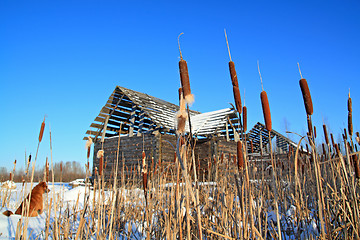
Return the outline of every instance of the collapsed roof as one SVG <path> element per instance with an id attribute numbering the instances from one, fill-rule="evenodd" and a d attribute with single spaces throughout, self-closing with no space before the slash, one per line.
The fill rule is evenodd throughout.
<path id="1" fill-rule="evenodd" d="M 112 137 L 121 134 L 129 134 L 131 137 L 133 134 L 150 133 L 157 132 L 162 133 L 175 134 L 176 130 L 176 115 L 179 110 L 179 106 L 149 95 L 122 87 L 117 86 L 100 112 L 86 133 L 87 136 L 91 136 L 95 141 L 105 132 L 104 137 Z M 230 138 L 234 136 L 234 131 L 238 130 L 239 126 L 236 121 L 237 117 L 236 112 L 232 107 L 211 112 L 201 113 L 196 111 L 190 110 L 190 120 L 192 133 L 198 137 L 207 137 L 211 135 L 224 135 L 228 132 Z M 227 130 L 227 121 L 232 121 L 233 128 Z M 189 123 L 184 130 L 189 132 Z"/>
<path id="2" fill-rule="evenodd" d="M 86 133 L 85 140 L 89 135 L 95 142 L 102 137 L 107 138 L 125 134 L 130 136 L 148 133 L 175 134 L 177 125 L 176 122 L 176 115 L 179 110 L 179 106 L 155 97 L 146 94 L 122 87 L 116 86 L 108 100 Z M 226 108 L 220 110 L 203 113 L 191 110 L 189 111 L 190 115 L 191 130 L 192 134 L 199 138 L 208 138 L 214 136 L 222 136 L 229 140 L 233 140 L 237 141 L 242 138 L 240 133 L 241 127 L 239 119 L 234 108 Z M 248 133 L 242 136 L 246 137 L 248 150 L 250 152 L 252 142 L 254 152 L 258 152 L 269 143 L 269 134 L 264 125 L 258 122 Z M 269 133 L 272 140 L 276 136 L 276 146 L 286 152 L 288 151 L 288 145 L 297 146 L 294 142 L 274 130 Z M 184 131 L 189 132 L 189 125 L 188 121 Z"/>

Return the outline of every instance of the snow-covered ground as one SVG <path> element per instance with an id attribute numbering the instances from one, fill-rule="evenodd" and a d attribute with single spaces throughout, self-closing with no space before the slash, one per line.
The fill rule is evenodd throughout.
<path id="1" fill-rule="evenodd" d="M 50 199 L 53 198 L 53 202 L 57 201 L 62 200 L 62 204 L 70 206 L 75 204 L 78 198 L 79 200 L 78 208 L 82 206 L 85 192 L 85 187 L 77 187 L 72 189 L 68 183 L 57 183 L 53 184 L 49 184 L 48 188 L 51 190 L 48 194 L 44 194 L 44 205 L 46 204 L 45 201 L 50 202 Z M 6 191 L 6 189 L 2 188 L 1 193 L 2 197 L 6 196 L 7 200 L 4 207 L 0 209 L 0 213 L 3 213 L 5 210 L 9 210 L 13 212 L 16 210 L 25 197 L 29 192 L 31 188 L 30 183 L 23 187 L 22 183 L 16 183 L 16 188 Z M 12 215 L 8 217 L 2 214 L 0 214 L 0 239 L 15 239 L 15 235 L 18 223 L 21 218 L 21 215 Z M 29 217 L 28 230 L 28 237 L 35 239 L 36 238 L 42 239 L 46 237 L 44 235 L 45 225 L 48 217 L 48 213 L 45 208 L 45 211 L 37 217 Z M 50 216 L 50 222 L 55 217 L 54 213 L 55 212 L 51 211 Z M 34 186 L 38 183 L 34 183 L 33 186 Z"/>

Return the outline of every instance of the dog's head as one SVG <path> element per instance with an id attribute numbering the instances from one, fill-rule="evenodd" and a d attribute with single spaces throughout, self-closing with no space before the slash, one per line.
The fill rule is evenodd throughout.
<path id="1" fill-rule="evenodd" d="M 41 191 L 43 192 L 41 193 L 48 193 L 50 191 L 48 187 L 46 182 L 41 182 L 35 187 L 38 189 Z"/>

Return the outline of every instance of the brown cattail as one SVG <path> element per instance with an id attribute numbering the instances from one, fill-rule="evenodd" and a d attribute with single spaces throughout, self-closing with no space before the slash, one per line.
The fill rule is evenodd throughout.
<path id="1" fill-rule="evenodd" d="M 243 129 L 245 133 L 247 130 L 247 107 L 245 106 L 244 105 L 242 109 L 243 109 L 242 115 L 243 113 Z"/>
<path id="2" fill-rule="evenodd" d="M 360 139 L 359 132 L 356 132 L 356 140 L 360 146 Z"/>
<path id="3" fill-rule="evenodd" d="M 44 119 L 41 125 L 41 127 L 39 135 L 39 144 L 42 140 L 45 126 L 45 116 Z"/>
<path id="4" fill-rule="evenodd" d="M 301 78 L 299 82 L 301 90 L 302 93 L 305 106 L 306 112 L 308 115 L 312 115 L 313 113 L 313 106 L 310 92 L 306 79 Z"/>
<path id="5" fill-rule="evenodd" d="M 238 141 L 237 144 L 237 158 L 238 170 L 240 171 L 244 166 L 244 159 L 242 145 L 241 141 Z"/>
<path id="6" fill-rule="evenodd" d="M 104 165 L 103 161 L 103 157 L 100 157 L 99 164 L 99 174 L 101 177 L 103 170 L 103 163 Z"/>
<path id="7" fill-rule="evenodd" d="M 250 141 L 251 149 L 251 153 L 254 153 L 253 141 L 251 139 Z"/>
<path id="8" fill-rule="evenodd" d="M 194 102 L 194 97 L 191 93 L 188 70 L 187 64 L 185 60 L 183 60 L 181 51 L 180 47 L 179 38 L 183 33 L 181 33 L 178 37 L 178 42 L 180 55 L 179 68 L 181 84 L 185 100 L 186 103 L 191 104 Z"/>
<path id="9" fill-rule="evenodd" d="M 91 137 L 89 136 L 88 135 L 88 139 L 86 143 L 87 155 L 87 159 L 89 159 L 90 155 L 91 146 L 93 142 Z"/>
<path id="10" fill-rule="evenodd" d="M 352 100 L 350 96 L 350 92 L 349 90 L 348 103 L 348 131 L 351 138 L 353 134 L 353 130 L 352 115 Z"/>
<path id="11" fill-rule="evenodd" d="M 220 156 L 220 163 L 222 164 L 224 161 L 224 153 L 222 152 Z"/>
<path id="12" fill-rule="evenodd" d="M 335 146 L 336 152 L 339 157 L 340 154 L 340 149 L 338 144 L 335 144 Z"/>
<path id="13" fill-rule="evenodd" d="M 9 180 L 12 181 L 12 172 L 10 172 L 9 176 Z"/>
<path id="14" fill-rule="evenodd" d="M 267 94 L 265 91 L 262 91 L 260 95 L 261 99 L 261 101 L 263 112 L 265 123 L 266 129 L 269 131 L 273 130 L 272 129 L 271 115 L 270 110 Z"/>
<path id="15" fill-rule="evenodd" d="M 348 138 L 347 131 L 345 127 L 344 129 L 344 137 L 343 135 L 344 140 L 347 140 Z"/>
<path id="16" fill-rule="evenodd" d="M 329 140 L 327 131 L 326 126 L 327 125 L 323 124 L 323 128 L 325 140 L 326 143 L 329 147 Z"/>
<path id="17" fill-rule="evenodd" d="M 313 127 L 314 134 L 314 138 L 316 138 L 317 137 L 316 126 Z"/>
<path id="18" fill-rule="evenodd" d="M 194 97 L 192 93 L 191 95 L 191 90 L 190 86 L 188 70 L 187 64 L 185 60 L 181 59 L 179 62 L 180 77 L 181 81 L 182 89 L 184 94 L 185 102 L 189 104 L 192 104 L 194 101 Z"/>
<path id="19" fill-rule="evenodd" d="M 359 179 L 360 177 L 360 169 L 358 155 L 353 155 L 352 157 L 354 165 L 354 169 L 356 178 Z"/>
<path id="20" fill-rule="evenodd" d="M 236 109 L 241 115 L 242 109 L 241 98 L 239 88 L 237 76 L 234 63 L 235 62 L 229 61 L 229 68 L 231 80 L 232 82 L 234 99 L 236 107 Z"/>
<path id="21" fill-rule="evenodd" d="M 334 148 L 335 146 L 336 145 L 334 140 L 333 135 L 334 134 L 330 133 L 331 141 Z"/>
<path id="22" fill-rule="evenodd" d="M 323 142 L 322 145 L 323 154 L 326 155 L 326 153 L 325 144 Z"/>
<path id="23" fill-rule="evenodd" d="M 103 150 L 99 150 L 97 153 L 97 157 L 99 160 L 99 175 L 101 176 L 103 171 L 104 159 L 104 152 Z"/>

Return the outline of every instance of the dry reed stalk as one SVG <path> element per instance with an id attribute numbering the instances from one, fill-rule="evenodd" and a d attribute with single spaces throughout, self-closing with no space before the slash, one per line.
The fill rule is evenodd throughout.
<path id="1" fill-rule="evenodd" d="M 33 187 L 33 181 L 35 169 L 35 166 L 38 154 L 39 147 L 42 140 L 45 126 L 45 116 L 41 126 L 39 134 L 37 149 L 35 159 L 33 163 L 32 170 L 32 172 L 30 182 L 31 184 L 30 191 L 28 199 L 31 199 L 32 192 L 31 190 Z M 22 226 L 23 228 L 23 236 L 25 240 L 27 237 L 27 231 L 29 220 L 29 218 L 26 218 L 25 221 L 24 225 Z M 26 207 L 21 210 L 27 214 L 29 214 L 30 202 L 31 201 L 25 201 L 26 203 Z M 21 218 L 23 218 L 23 214 L 24 215 L 22 212 Z M 24 197 L 25 199 L 25 196 Z"/>
<path id="2" fill-rule="evenodd" d="M 350 96 L 350 91 L 349 89 L 348 102 L 348 130 L 350 137 L 351 138 L 353 134 L 353 130 L 352 115 L 352 100 Z"/>
<path id="3" fill-rule="evenodd" d="M 179 39 L 180 37 L 183 33 L 181 33 L 178 37 L 178 43 L 180 55 L 179 67 L 181 84 L 184 97 L 186 103 L 191 104 L 194 102 L 194 97 L 192 93 L 191 95 L 191 90 L 190 86 L 188 70 L 187 64 L 185 60 L 183 60 L 181 51 Z"/>
<path id="4" fill-rule="evenodd" d="M 186 122 L 188 118 L 188 113 L 186 112 L 185 103 L 186 105 L 185 100 L 183 92 L 179 89 L 179 94 L 180 104 L 179 102 L 180 108 L 177 114 L 176 113 L 177 127 L 177 134 L 184 134 L 185 132 L 185 128 Z"/>
<path id="5" fill-rule="evenodd" d="M 306 112 L 308 115 L 312 115 L 313 113 L 313 105 L 311 96 L 310 92 L 306 79 L 301 78 L 299 82 L 302 94 L 305 107 L 306 111 Z"/>

